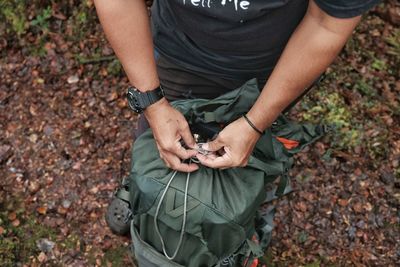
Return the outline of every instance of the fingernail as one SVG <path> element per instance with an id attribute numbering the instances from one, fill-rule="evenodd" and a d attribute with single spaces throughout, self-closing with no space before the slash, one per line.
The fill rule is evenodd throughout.
<path id="1" fill-rule="evenodd" d="M 202 148 L 205 150 L 209 150 L 209 146 L 208 143 L 206 143 L 202 145 Z"/>

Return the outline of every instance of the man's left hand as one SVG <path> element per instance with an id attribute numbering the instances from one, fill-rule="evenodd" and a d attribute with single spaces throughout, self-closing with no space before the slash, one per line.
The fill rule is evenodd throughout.
<path id="1" fill-rule="evenodd" d="M 260 134 L 258 133 L 241 117 L 224 128 L 218 135 L 216 139 L 201 146 L 204 150 L 216 152 L 209 155 L 205 155 L 197 154 L 196 156 L 202 165 L 213 168 L 218 168 L 222 169 L 234 167 L 243 167 L 247 165 L 250 156 L 253 150 L 255 145 L 260 137 Z"/>

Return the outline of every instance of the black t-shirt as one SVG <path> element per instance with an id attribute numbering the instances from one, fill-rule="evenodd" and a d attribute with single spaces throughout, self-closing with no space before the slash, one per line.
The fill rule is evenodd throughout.
<path id="1" fill-rule="evenodd" d="M 291 35 L 303 17 L 308 6 L 308 0 L 156 0 L 153 5 L 152 12 L 152 27 L 155 46 L 160 53 L 176 64 L 193 71 L 212 74 L 231 79 L 246 79 L 254 77 L 264 78 L 268 76 L 272 71 Z M 316 4 L 329 15 L 341 18 L 353 17 L 361 14 L 380 1 L 378 0 L 315 0 Z"/>

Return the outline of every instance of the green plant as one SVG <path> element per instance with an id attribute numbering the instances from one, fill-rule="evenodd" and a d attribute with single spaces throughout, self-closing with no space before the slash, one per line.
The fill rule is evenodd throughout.
<path id="1" fill-rule="evenodd" d="M 321 88 L 312 95 L 316 99 L 316 103 L 303 103 L 304 112 L 302 114 L 303 120 L 309 121 L 315 123 L 321 123 L 334 126 L 335 132 L 331 135 L 333 148 L 334 147 L 341 150 L 348 150 L 360 144 L 362 140 L 363 136 L 360 126 L 357 122 L 356 118 L 354 117 L 350 108 L 345 102 L 343 97 L 337 92 L 329 92 L 322 85 Z"/>
<path id="2" fill-rule="evenodd" d="M 7 212 L 0 212 L 0 219 L 3 227 L 8 230 L 5 235 L 0 237 L 0 266 L 14 266 L 18 262 L 24 263 L 28 262 L 29 257 L 38 253 L 38 249 L 36 243 L 39 239 L 44 238 L 55 240 L 56 236 L 54 230 L 50 229 L 42 224 L 38 224 L 36 219 L 32 216 L 24 217 L 19 210 L 17 210 L 18 218 L 21 224 L 17 226 L 13 226 L 7 217 Z"/>
<path id="3" fill-rule="evenodd" d="M 119 248 L 110 249 L 106 252 L 102 261 L 102 264 L 105 266 L 109 266 L 109 264 L 116 267 L 124 265 L 125 259 L 129 254 L 131 252 L 125 247 L 117 247 Z"/>
<path id="4" fill-rule="evenodd" d="M 396 56 L 398 58 L 400 58 L 400 29 L 395 29 L 393 32 L 393 34 L 386 38 L 385 39 L 386 42 L 390 47 L 387 51 L 388 54 Z"/>
<path id="5" fill-rule="evenodd" d="M 122 70 L 122 66 L 119 60 L 118 59 L 114 59 L 108 64 L 107 69 L 108 73 L 111 75 L 116 76 L 121 74 Z"/>
<path id="6" fill-rule="evenodd" d="M 321 263 L 319 260 L 317 260 L 304 266 L 305 267 L 319 267 Z"/>
<path id="7" fill-rule="evenodd" d="M 32 26 L 36 26 L 41 30 L 46 32 L 47 31 L 49 26 L 49 22 L 48 22 L 52 15 L 52 10 L 50 6 L 48 6 L 48 7 L 42 10 L 30 23 Z"/>
<path id="8" fill-rule="evenodd" d="M 358 91 L 363 95 L 370 97 L 373 97 L 377 95 L 377 91 L 375 90 L 373 86 L 372 86 L 363 78 L 361 78 L 355 83 L 354 88 L 354 89 Z"/>
<path id="9" fill-rule="evenodd" d="M 6 32 L 10 34 L 17 34 L 18 37 L 26 33 L 29 26 L 27 22 L 25 11 L 27 6 L 26 1 L 22 0 L 9 1 L 5 0 L 0 0 L 0 21 L 4 20 L 10 27 L 6 27 Z"/>
<path id="10" fill-rule="evenodd" d="M 372 68 L 376 70 L 381 71 L 386 70 L 387 68 L 386 62 L 380 59 L 374 58 L 374 60 L 371 65 Z"/>

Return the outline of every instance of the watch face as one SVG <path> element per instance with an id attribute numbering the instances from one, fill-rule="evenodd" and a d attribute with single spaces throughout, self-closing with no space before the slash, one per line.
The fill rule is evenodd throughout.
<path id="1" fill-rule="evenodd" d="M 129 87 L 127 95 L 128 103 L 130 107 L 134 112 L 138 113 L 142 113 L 143 110 L 140 105 L 138 100 L 137 95 L 134 89 L 130 88 Z"/>

